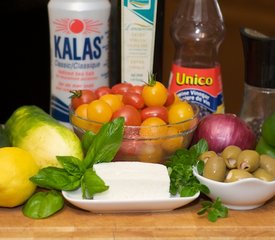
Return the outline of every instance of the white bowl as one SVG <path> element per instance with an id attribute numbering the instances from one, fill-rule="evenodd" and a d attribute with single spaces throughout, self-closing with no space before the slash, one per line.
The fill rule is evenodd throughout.
<path id="1" fill-rule="evenodd" d="M 193 173 L 200 183 L 205 185 L 209 188 L 210 192 L 207 196 L 211 198 L 214 201 L 217 197 L 221 197 L 222 204 L 230 209 L 239 210 L 248 210 L 256 208 L 261 206 L 270 199 L 275 196 L 275 181 L 269 182 L 264 181 L 256 178 L 248 178 L 240 180 L 235 182 L 229 183 L 220 182 L 209 179 L 199 175 L 196 168 L 194 168 Z"/>

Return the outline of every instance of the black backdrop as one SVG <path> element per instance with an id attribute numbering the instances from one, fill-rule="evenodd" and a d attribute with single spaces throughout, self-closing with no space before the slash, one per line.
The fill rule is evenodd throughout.
<path id="1" fill-rule="evenodd" d="M 1 47 L 0 51 L 1 55 L 1 82 L 0 123 L 4 123 L 14 110 L 21 105 L 32 104 L 39 106 L 48 112 L 49 110 L 50 86 L 50 59 L 49 36 L 49 29 L 47 8 L 48 0 L 4 0 L 2 4 L 0 17 L 1 21 Z"/>

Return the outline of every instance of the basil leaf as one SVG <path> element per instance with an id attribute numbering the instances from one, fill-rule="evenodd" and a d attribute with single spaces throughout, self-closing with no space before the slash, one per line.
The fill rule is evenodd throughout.
<path id="1" fill-rule="evenodd" d="M 196 144 L 190 147 L 190 151 L 194 153 L 196 158 L 197 158 L 203 153 L 207 151 L 208 151 L 208 144 L 206 140 L 204 139 L 200 139 Z"/>
<path id="2" fill-rule="evenodd" d="M 94 194 L 106 191 L 109 187 L 105 185 L 104 181 L 100 178 L 92 168 L 88 168 L 90 169 L 87 169 L 83 176 L 81 183 L 82 189 L 82 194 L 84 199 L 87 198 L 92 198 Z"/>
<path id="3" fill-rule="evenodd" d="M 108 162 L 112 161 L 120 147 L 123 138 L 123 134 L 124 118 L 120 117 L 115 119 L 111 122 L 106 123 L 103 125 L 90 146 L 88 151 L 83 161 L 84 165 L 88 168 L 94 164 L 102 162 Z"/>
<path id="4" fill-rule="evenodd" d="M 30 178 L 31 181 L 37 185 L 43 188 L 49 189 L 64 190 L 68 191 L 77 189 L 80 185 L 80 178 L 77 177 L 69 174 L 65 169 L 54 167 L 48 167 L 40 169 L 38 173 Z"/>
<path id="5" fill-rule="evenodd" d="M 54 190 L 47 192 L 38 192 L 31 196 L 25 204 L 22 209 L 24 215 L 30 218 L 39 219 L 48 217 L 59 211 L 59 210 L 63 208 L 64 204 L 64 200 L 62 195 L 58 192 Z"/>
<path id="6" fill-rule="evenodd" d="M 81 178 L 82 174 L 85 172 L 85 168 L 83 163 L 82 162 L 82 161 L 75 157 L 71 156 L 56 156 L 57 159 L 68 173 L 71 175 L 75 176 L 79 178 Z"/>
<path id="7" fill-rule="evenodd" d="M 87 153 L 90 146 L 93 142 L 96 136 L 96 134 L 91 131 L 86 131 L 83 135 L 81 139 L 81 142 L 83 150 L 85 154 Z"/>

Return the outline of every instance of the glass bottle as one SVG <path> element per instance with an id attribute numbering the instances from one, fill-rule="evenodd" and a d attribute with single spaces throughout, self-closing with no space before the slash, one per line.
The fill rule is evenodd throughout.
<path id="1" fill-rule="evenodd" d="M 240 117 L 250 125 L 254 131 L 257 137 L 259 137 L 261 133 L 261 127 L 263 120 L 274 112 L 275 112 L 275 39 L 267 36 L 253 29 L 247 28 L 241 28 L 240 32 L 243 46 L 245 71 L 244 82 L 244 95 L 240 113 Z"/>
<path id="2" fill-rule="evenodd" d="M 219 6 L 217 0 L 181 0 L 173 19 L 170 30 L 171 36 L 175 46 L 175 52 L 169 82 L 169 89 L 174 92 L 182 99 L 186 99 L 199 105 L 201 109 L 201 116 L 211 113 L 223 113 L 224 111 L 221 70 L 218 58 L 218 51 L 225 35 L 225 27 L 221 11 Z"/>

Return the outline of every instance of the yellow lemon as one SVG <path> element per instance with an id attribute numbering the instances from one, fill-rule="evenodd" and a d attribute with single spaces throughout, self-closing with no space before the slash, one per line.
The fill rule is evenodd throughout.
<path id="1" fill-rule="evenodd" d="M 36 189 L 36 185 L 28 179 L 39 172 L 39 167 L 33 158 L 30 153 L 22 149 L 15 147 L 4 147 L 0 149 L 0 207 L 13 207 L 18 206 L 22 204 L 33 194 Z"/>

